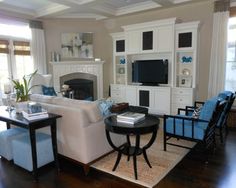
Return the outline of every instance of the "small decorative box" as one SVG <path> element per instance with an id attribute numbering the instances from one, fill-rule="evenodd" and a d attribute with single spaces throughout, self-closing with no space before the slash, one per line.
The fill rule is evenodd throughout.
<path id="1" fill-rule="evenodd" d="M 30 102 L 29 104 L 28 102 L 28 109 L 29 113 L 37 113 L 42 112 L 42 106 L 38 103 L 34 102 Z"/>

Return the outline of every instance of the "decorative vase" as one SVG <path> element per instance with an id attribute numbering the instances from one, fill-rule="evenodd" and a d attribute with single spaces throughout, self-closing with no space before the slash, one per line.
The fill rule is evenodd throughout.
<path id="1" fill-rule="evenodd" d="M 23 102 L 16 102 L 15 107 L 16 114 L 17 113 L 21 113 L 23 111 L 27 111 L 29 101 L 25 101 Z"/>

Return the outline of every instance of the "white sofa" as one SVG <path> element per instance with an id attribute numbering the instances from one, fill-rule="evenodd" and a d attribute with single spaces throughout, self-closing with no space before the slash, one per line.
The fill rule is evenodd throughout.
<path id="1" fill-rule="evenodd" d="M 62 115 L 62 118 L 57 120 L 57 135 L 58 153 L 68 158 L 83 164 L 86 174 L 90 164 L 95 160 L 104 155 L 112 150 L 108 143 L 106 138 L 105 131 L 104 119 L 97 105 L 97 102 L 93 102 L 80 100 L 76 100 L 60 97 L 50 96 L 46 96 L 38 94 L 31 94 L 31 100 L 42 104 L 43 108 L 47 109 L 50 112 Z M 124 143 L 124 137 L 120 137 L 122 136 L 113 134 L 112 137 L 114 142 L 118 146 Z"/>

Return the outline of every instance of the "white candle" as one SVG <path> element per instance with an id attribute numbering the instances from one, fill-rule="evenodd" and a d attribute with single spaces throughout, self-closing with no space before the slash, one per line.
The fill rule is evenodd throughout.
<path id="1" fill-rule="evenodd" d="M 6 83 L 5 85 L 4 83 L 4 93 L 7 94 L 11 93 L 11 87 L 10 83 Z"/>

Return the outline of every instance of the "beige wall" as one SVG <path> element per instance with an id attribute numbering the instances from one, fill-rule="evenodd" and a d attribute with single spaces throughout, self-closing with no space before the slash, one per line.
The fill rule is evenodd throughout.
<path id="1" fill-rule="evenodd" d="M 155 10 L 124 16 L 103 21 L 99 21 L 72 19 L 45 20 L 44 25 L 46 34 L 46 38 L 47 52 L 49 58 L 51 51 L 56 51 L 60 52 L 60 34 L 64 32 L 94 32 L 94 51 L 95 57 L 99 57 L 106 61 L 104 68 L 104 93 L 106 97 L 108 93 L 108 85 L 113 81 L 112 72 L 112 42 L 111 38 L 108 33 L 117 32 L 122 31 L 121 26 L 126 25 L 137 23 L 168 18 L 175 17 L 183 22 L 194 21 L 201 21 L 200 32 L 199 61 L 199 91 L 197 99 L 201 100 L 205 100 L 207 97 L 208 77 L 210 57 L 211 41 L 213 18 L 213 5 L 211 0 L 207 0 L 204 2 L 195 3 L 195 4 L 160 10 Z"/>
<path id="2" fill-rule="evenodd" d="M 94 58 L 100 58 L 105 61 L 104 68 L 104 93 L 106 97 L 108 94 L 108 87 L 110 82 L 110 78 L 112 78 L 111 73 L 111 69 L 110 65 L 112 64 L 112 47 L 106 45 L 112 43 L 112 40 L 106 30 L 102 22 L 96 21 L 89 19 L 52 19 L 48 20 L 43 20 L 43 24 L 45 31 L 46 44 L 47 56 L 47 61 L 50 62 L 50 53 L 53 51 L 60 53 L 61 47 L 61 34 L 68 32 L 94 32 L 93 38 L 94 48 Z M 48 62 L 48 69 L 49 73 L 52 73 L 52 67 Z"/>

